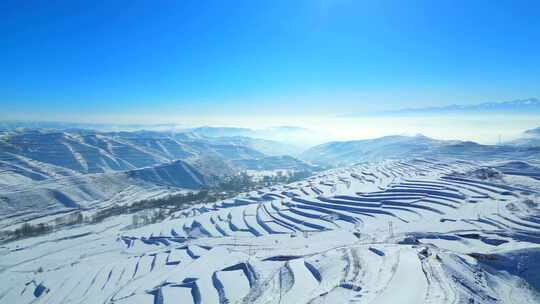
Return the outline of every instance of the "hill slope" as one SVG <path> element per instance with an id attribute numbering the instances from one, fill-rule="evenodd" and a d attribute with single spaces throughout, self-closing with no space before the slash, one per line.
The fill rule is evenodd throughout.
<path id="1" fill-rule="evenodd" d="M 540 147 L 540 127 L 533 129 L 527 130 L 523 133 L 521 137 L 511 141 L 504 143 L 506 144 L 515 146 L 528 147 Z"/>
<path id="2" fill-rule="evenodd" d="M 21 159 L 33 161 L 41 165 L 42 169 L 47 166 L 49 171 L 56 171 L 62 175 L 70 175 L 72 171 L 82 173 L 98 173 L 129 170 L 146 167 L 181 159 L 193 164 L 198 164 L 198 169 L 212 171 L 217 175 L 225 175 L 237 172 L 239 168 L 234 168 L 234 163 L 243 160 L 263 159 L 268 155 L 258 150 L 266 151 L 274 155 L 281 151 L 288 150 L 287 146 L 272 141 L 241 137 L 214 138 L 204 137 L 188 133 L 182 133 L 174 134 L 162 132 L 141 131 L 135 132 L 100 132 L 84 130 L 67 131 L 49 130 L 24 130 L 4 131 L 0 139 L 0 164 L 8 170 L 19 170 L 21 175 L 31 179 L 42 179 L 41 173 L 35 174 L 35 166 L 29 165 L 28 161 L 21 162 Z M 215 170 L 203 167 L 209 160 L 221 170 Z M 288 162 L 283 166 L 289 166 Z"/>
<path id="3" fill-rule="evenodd" d="M 459 141 L 451 141 L 437 140 L 420 135 L 414 136 L 403 136 L 398 135 L 382 137 L 374 139 L 326 143 L 309 149 L 301 154 L 299 158 L 313 163 L 327 165 L 343 165 L 366 161 L 381 160 L 390 158 L 394 159 L 416 157 L 443 157 L 486 160 L 493 159 L 536 159 L 540 158 L 540 148 L 517 147 L 511 146 L 482 145 L 473 142 Z"/>
<path id="4" fill-rule="evenodd" d="M 195 191 L 206 186 L 208 177 L 203 175 L 192 166 L 182 161 L 176 161 L 171 163 L 121 172 L 114 172 L 79 175 L 57 178 L 51 178 L 30 183 L 23 183 L 15 185 L 0 186 L 0 222 L 8 217 L 18 221 L 26 219 L 40 217 L 73 209 L 101 208 L 117 204 L 121 205 L 156 196 L 173 194 L 179 192 Z"/>
<path id="5" fill-rule="evenodd" d="M 112 217 L 99 224 L 58 231 L 52 234 L 5 244 L 1 247 L 0 283 L 0 301 L 8 303 L 194 303 L 427 303 L 539 303 L 540 278 L 538 274 L 540 251 L 539 209 L 536 201 L 540 192 L 540 182 L 525 175 L 517 179 L 496 169 L 529 167 L 525 164 L 499 163 L 494 167 L 484 162 L 423 159 L 405 159 L 362 164 L 326 171 L 306 180 L 243 194 L 235 198 L 182 210 L 162 222 L 134 228 L 130 216 Z M 485 175 L 486 170 L 499 173 Z"/>

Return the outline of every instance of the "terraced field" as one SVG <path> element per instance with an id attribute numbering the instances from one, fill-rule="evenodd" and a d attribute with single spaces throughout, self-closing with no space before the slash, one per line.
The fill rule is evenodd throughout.
<path id="1" fill-rule="evenodd" d="M 357 164 L 351 167 L 329 170 L 297 183 L 265 189 L 213 204 L 193 206 L 160 223 L 137 228 L 130 228 L 131 218 L 123 216 L 92 226 L 80 227 L 46 236 L 10 243 L 0 249 L 0 303 L 482 303 L 539 303 L 540 221 L 538 203 L 540 183 L 534 176 L 504 174 L 491 168 L 501 165 L 450 160 L 414 159 Z"/>

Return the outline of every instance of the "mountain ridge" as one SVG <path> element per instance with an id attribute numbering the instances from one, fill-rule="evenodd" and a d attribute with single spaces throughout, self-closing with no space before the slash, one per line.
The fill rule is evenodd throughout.
<path id="1" fill-rule="evenodd" d="M 497 102 L 486 102 L 475 104 L 454 104 L 443 106 L 429 107 L 431 106 L 423 107 L 404 108 L 395 110 L 378 111 L 363 113 L 357 113 L 341 115 L 345 117 L 351 117 L 367 115 L 381 116 L 390 115 L 425 115 L 448 114 L 503 114 L 507 113 L 520 114 L 540 114 L 540 99 L 533 97 L 529 98 Z"/>
<path id="2" fill-rule="evenodd" d="M 411 136 L 401 135 L 391 135 L 373 139 L 330 142 L 310 148 L 301 154 L 299 158 L 316 164 L 330 166 L 351 164 L 362 161 L 372 161 L 386 159 L 421 157 L 442 157 L 465 158 L 501 159 L 508 158 L 523 159 L 540 158 L 540 148 L 505 145 L 483 145 L 471 141 L 449 140 L 439 140 L 420 135 Z"/>

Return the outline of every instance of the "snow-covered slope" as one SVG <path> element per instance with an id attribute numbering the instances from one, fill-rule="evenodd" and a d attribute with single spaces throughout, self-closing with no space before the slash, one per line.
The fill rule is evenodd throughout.
<path id="1" fill-rule="evenodd" d="M 19 155 L 8 153 L 4 153 L 0 159 L 0 185 L 14 185 L 36 181 L 44 180 L 50 178 L 54 178 L 79 175 L 79 173 L 73 170 L 53 165 L 47 164 Z"/>
<path id="2" fill-rule="evenodd" d="M 185 133 L 174 134 L 162 132 L 147 131 L 106 133 L 87 130 L 29 130 L 23 129 L 0 132 L 0 219 L 10 218 L 1 225 L 5 226 L 74 209 L 99 208 L 122 204 L 179 191 L 196 190 L 204 186 L 213 186 L 225 178 L 245 170 L 312 170 L 312 166 L 289 156 L 270 156 L 243 145 L 244 141 L 239 142 L 216 138 L 210 140 Z"/>
<path id="3" fill-rule="evenodd" d="M 533 129 L 527 130 L 518 138 L 514 140 L 505 143 L 505 144 L 510 145 L 524 147 L 540 147 L 540 127 Z"/>
<path id="4" fill-rule="evenodd" d="M 20 132 L 14 132 L 0 142 L 0 152 L 4 154 L 9 153 L 19 155 L 44 163 L 71 169 L 83 173 L 94 173 L 110 171 L 126 170 L 153 165 L 170 160 L 161 154 L 153 153 L 147 148 L 138 147 L 128 142 L 97 134 L 82 134 L 57 131 L 28 130 Z"/>
<path id="5" fill-rule="evenodd" d="M 220 137 L 199 137 L 211 143 L 227 144 L 232 145 L 239 145 L 244 146 L 263 153 L 270 156 L 291 155 L 296 155 L 302 152 L 303 150 L 302 146 L 293 145 L 280 142 L 272 140 L 243 136 L 224 136 Z"/>
<path id="6" fill-rule="evenodd" d="M 284 155 L 285 156 L 269 156 L 257 159 L 243 159 L 233 160 L 232 162 L 234 166 L 242 169 L 257 170 L 276 170 L 283 169 L 300 170 L 304 170 L 308 171 L 313 170 L 313 166 L 306 163 L 293 157 Z"/>
<path id="7" fill-rule="evenodd" d="M 0 303 L 349 303 L 539 303 L 540 210 L 538 206 L 540 182 L 529 176 L 517 176 L 500 172 L 512 164 L 422 158 L 357 164 L 353 166 L 326 171 L 300 182 L 263 189 L 211 204 L 197 205 L 179 212 L 162 222 L 137 228 L 130 228 L 130 216 L 112 218 L 99 224 L 58 231 L 46 236 L 13 242 L 0 247 Z"/>
<path id="8" fill-rule="evenodd" d="M 106 133 L 86 130 L 73 130 L 63 131 L 38 129 L 36 130 L 24 130 L 4 131 L 0 137 L 0 170 L 4 167 L 6 171 L 18 172 L 19 176 L 10 178 L 15 182 L 23 179 L 39 180 L 43 179 L 42 172 L 35 173 L 36 166 L 30 166 L 28 159 L 49 168 L 37 170 L 58 171 L 56 175 L 71 175 L 72 171 L 82 173 L 96 173 L 131 170 L 155 165 L 180 159 L 192 164 L 202 171 L 206 170 L 219 176 L 236 173 L 242 168 L 235 167 L 235 162 L 264 159 L 267 155 L 257 150 L 262 145 L 261 150 L 271 150 L 274 142 L 248 138 L 203 138 L 187 133 L 180 133 L 174 134 L 163 132 L 142 131 L 134 132 L 110 132 Z M 201 166 L 210 161 L 218 170 Z M 274 168 L 278 158 L 274 158 L 268 166 Z M 290 162 L 284 161 L 282 167 L 290 168 Z M 265 169 L 265 162 L 260 160 L 259 165 Z M 297 161 L 301 168 L 307 164 Z M 279 145 L 275 142 L 275 146 L 279 149 Z"/>
<path id="9" fill-rule="evenodd" d="M 532 159 L 540 159 L 540 148 L 536 148 L 492 145 L 483 145 L 468 141 L 456 141 L 436 140 L 422 135 L 410 136 L 395 135 L 373 139 L 352 141 L 336 142 L 332 142 L 313 147 L 301 154 L 300 158 L 317 164 L 330 165 L 345 165 L 363 161 L 369 161 L 389 159 L 399 159 L 405 157 L 443 157 L 484 160 L 493 159 L 523 160 Z"/>
<path id="10" fill-rule="evenodd" d="M 334 142 L 327 143 L 313 147 L 301 154 L 301 158 L 315 163 L 326 164 L 342 164 L 379 159 L 407 157 L 412 154 L 416 154 L 431 149 L 435 146 L 439 146 L 445 144 L 445 142 L 432 139 L 421 135 L 415 136 L 406 136 L 396 135 L 394 136 L 389 136 L 373 139 L 352 141 Z"/>
<path id="11" fill-rule="evenodd" d="M 0 227 L 30 219 L 41 217 L 61 212 L 79 209 L 86 210 L 90 208 L 101 208 L 106 206 L 127 204 L 143 199 L 180 192 L 195 191 L 207 185 L 207 178 L 190 165 L 182 161 L 122 172 L 114 172 L 80 175 L 57 178 L 52 178 L 30 183 L 22 183 L 14 185 L 0 185 Z"/>

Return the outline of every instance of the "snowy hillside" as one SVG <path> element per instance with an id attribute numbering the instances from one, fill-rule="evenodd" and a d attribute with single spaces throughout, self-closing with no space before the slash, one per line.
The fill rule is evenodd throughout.
<path id="1" fill-rule="evenodd" d="M 79 175 L 79 173 L 70 169 L 50 164 L 46 164 L 23 156 L 9 153 L 4 153 L 0 159 L 0 185 L 15 185 L 35 181 L 40 181 L 45 179 Z"/>
<path id="2" fill-rule="evenodd" d="M 205 138 L 189 133 L 170 133 L 150 131 L 124 132 L 100 132 L 88 130 L 74 130 L 15 129 L 0 132 L 0 227 L 9 227 L 40 218 L 45 222 L 55 220 L 49 216 L 77 210 L 91 210 L 124 205 L 147 199 L 213 187 L 230 177 L 248 170 L 266 172 L 285 170 L 298 171 L 311 171 L 315 167 L 289 156 L 269 156 L 248 146 L 261 142 L 255 139 L 239 138 Z M 268 145 L 273 145 L 271 141 L 262 141 Z"/>
<path id="3" fill-rule="evenodd" d="M 0 162 L 8 162 L 14 159 L 21 158 L 28 159 L 51 166 L 60 167 L 82 173 L 96 173 L 129 170 L 165 163 L 179 159 L 184 160 L 193 164 L 202 163 L 204 159 L 212 159 L 212 163 L 223 168 L 227 174 L 237 170 L 230 161 L 265 158 L 266 154 L 254 149 L 261 145 L 268 151 L 272 150 L 273 143 L 280 150 L 279 143 L 246 138 L 203 138 L 185 133 L 174 134 L 163 132 L 140 131 L 136 132 L 110 132 L 106 133 L 86 130 L 73 130 L 65 131 L 36 129 L 38 130 L 24 130 L 4 131 L 0 137 Z M 26 164 L 21 170 L 31 171 Z M 259 162 L 263 167 L 265 162 Z"/>
<path id="4" fill-rule="evenodd" d="M 527 130 L 518 138 L 514 140 L 507 142 L 506 143 L 506 144 L 511 145 L 525 147 L 540 147 L 540 127 L 533 129 Z"/>
<path id="5" fill-rule="evenodd" d="M 257 159 L 243 159 L 233 160 L 232 163 L 237 167 L 242 169 L 257 170 L 277 170 L 281 169 L 302 170 L 312 170 L 313 167 L 304 162 L 290 156 L 285 155 L 281 156 L 269 156 Z"/>
<path id="6" fill-rule="evenodd" d="M 0 303 L 379 303 L 540 303 L 540 275 L 540 225 L 539 214 L 540 181 L 536 177 L 535 164 L 526 163 L 486 162 L 421 158 L 358 164 L 324 172 L 300 182 L 263 189 L 211 204 L 199 205 L 178 212 L 162 222 L 134 228 L 130 216 L 118 216 L 97 224 L 63 230 L 47 235 L 5 244 L 0 247 Z M 529 168 L 516 174 L 512 168 Z"/>
<path id="7" fill-rule="evenodd" d="M 58 178 L 50 178 L 43 181 L 4 186 L 0 185 L 0 228 L 27 220 L 79 209 L 85 210 L 126 204 L 154 197 L 197 190 L 207 185 L 206 178 L 190 165 L 180 160 L 172 163 L 128 171 L 80 175 Z"/>
<path id="8" fill-rule="evenodd" d="M 466 141 L 438 140 L 421 135 L 411 136 L 394 135 L 372 139 L 351 141 L 333 142 L 322 144 L 309 149 L 301 154 L 300 158 L 317 164 L 330 165 L 345 165 L 363 161 L 367 161 L 391 159 L 398 159 L 406 157 L 445 157 L 482 160 L 495 159 L 514 159 L 519 160 L 540 159 L 540 147 L 519 147 L 507 145 L 482 145 L 474 142 Z"/>

